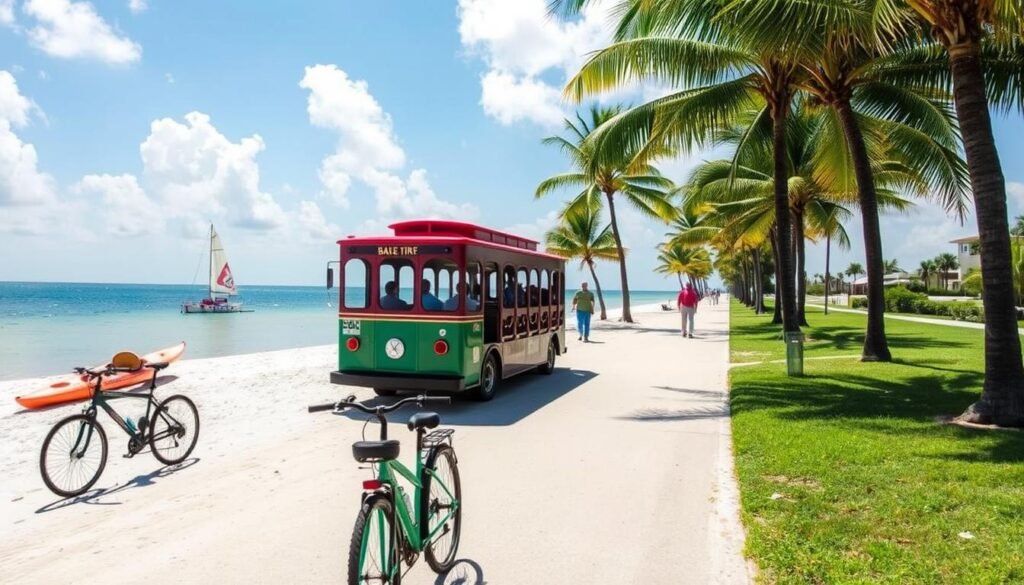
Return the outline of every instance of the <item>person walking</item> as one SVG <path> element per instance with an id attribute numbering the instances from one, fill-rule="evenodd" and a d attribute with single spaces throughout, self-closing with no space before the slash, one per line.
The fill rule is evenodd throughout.
<path id="1" fill-rule="evenodd" d="M 572 302 L 573 309 L 576 313 L 577 319 L 577 330 L 579 335 L 578 339 L 589 342 L 590 324 L 592 315 L 594 311 L 594 297 L 593 293 L 589 291 L 587 282 L 581 282 L 581 289 L 575 293 Z"/>
<path id="2" fill-rule="evenodd" d="M 694 326 L 694 319 L 699 301 L 699 297 L 693 288 L 691 283 L 688 282 L 678 296 L 677 301 L 678 308 L 681 314 L 682 324 L 682 336 L 685 337 L 693 338 Z"/>

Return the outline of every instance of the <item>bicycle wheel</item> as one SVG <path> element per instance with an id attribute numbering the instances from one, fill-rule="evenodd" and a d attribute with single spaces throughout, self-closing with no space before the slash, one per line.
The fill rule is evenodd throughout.
<path id="1" fill-rule="evenodd" d="M 107 438 L 103 429 L 95 419 L 83 414 L 78 414 L 66 418 L 57 423 L 47 435 L 42 446 L 40 457 L 40 470 L 45 485 L 54 493 L 63 497 L 72 497 L 84 493 L 98 480 L 105 466 L 108 450 Z"/>
<path id="2" fill-rule="evenodd" d="M 368 583 L 399 585 L 401 581 L 401 552 L 399 548 L 399 540 L 394 524 L 393 506 L 388 497 L 381 495 L 371 497 L 364 501 L 356 520 L 350 545 L 348 579 L 349 585 L 364 585 Z"/>
<path id="3" fill-rule="evenodd" d="M 432 450 L 428 458 L 424 475 L 421 507 L 423 511 L 422 525 L 426 527 L 426 534 L 437 531 L 432 541 L 425 546 L 425 558 L 432 569 L 439 574 L 449 570 L 454 563 L 460 539 L 462 507 L 460 479 L 454 450 L 448 445 L 442 445 Z"/>
<path id="4" fill-rule="evenodd" d="M 199 432 L 199 418 L 197 409 L 190 399 L 182 395 L 173 395 L 160 403 L 152 417 L 149 440 L 152 453 L 158 460 L 166 465 L 171 465 L 179 463 L 189 456 L 196 444 Z"/>

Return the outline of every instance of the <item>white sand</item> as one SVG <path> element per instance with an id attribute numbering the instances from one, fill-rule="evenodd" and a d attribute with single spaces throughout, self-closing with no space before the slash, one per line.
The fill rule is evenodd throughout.
<path id="1" fill-rule="evenodd" d="M 458 403 L 437 408 L 446 424 L 455 427 L 465 506 L 460 565 L 444 582 L 508 584 L 585 583 L 742 583 L 746 581 L 731 478 L 725 398 L 727 304 L 700 310 L 697 321 L 699 340 L 680 339 L 677 313 L 634 311 L 642 326 L 594 321 L 593 344 L 571 343 L 553 376 L 526 375 L 505 383 L 491 403 Z M 0 383 L 0 581 L 7 583 L 342 583 L 351 528 L 357 509 L 361 481 L 369 475 L 351 458 L 350 443 L 359 439 L 362 423 L 348 418 L 307 414 L 304 406 L 354 393 L 369 400 L 371 391 L 331 386 L 327 374 L 335 367 L 336 347 L 328 346 L 183 362 L 171 366 L 158 396 L 184 393 L 197 401 L 203 425 L 193 458 L 179 469 L 164 469 L 149 453 L 123 460 L 126 439 L 103 413 L 100 418 L 112 440 L 107 467 L 94 492 L 71 502 L 47 492 L 38 473 L 38 451 L 51 424 L 83 407 L 78 405 L 25 413 L 12 400 L 27 381 Z M 390 436 L 403 440 L 403 462 L 410 462 L 412 437 L 401 424 L 414 410 L 396 413 Z M 435 583 L 435 578 L 422 559 L 406 576 L 405 583 Z"/>

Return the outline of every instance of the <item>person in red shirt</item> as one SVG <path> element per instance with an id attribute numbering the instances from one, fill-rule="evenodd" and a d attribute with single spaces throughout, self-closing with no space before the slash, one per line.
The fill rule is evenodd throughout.
<path id="1" fill-rule="evenodd" d="M 678 294 L 677 303 L 682 319 L 682 336 L 685 337 L 693 338 L 694 326 L 694 319 L 699 301 L 699 296 L 693 288 L 691 283 L 686 283 L 684 289 Z"/>

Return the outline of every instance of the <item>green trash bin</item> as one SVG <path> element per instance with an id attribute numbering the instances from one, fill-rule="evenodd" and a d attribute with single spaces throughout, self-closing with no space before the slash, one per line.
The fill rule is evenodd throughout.
<path id="1" fill-rule="evenodd" d="M 787 375 L 792 376 L 803 376 L 803 352 L 804 336 L 802 332 L 785 332 L 786 353 Z"/>

